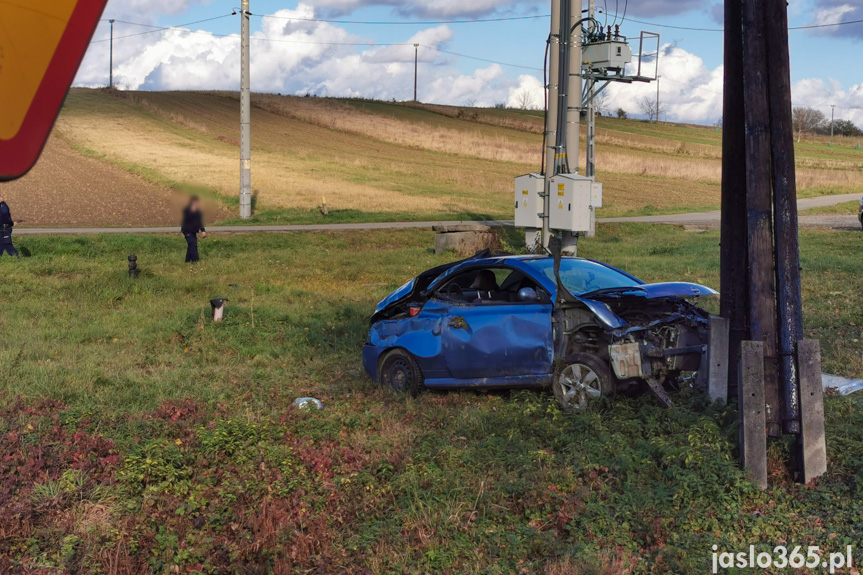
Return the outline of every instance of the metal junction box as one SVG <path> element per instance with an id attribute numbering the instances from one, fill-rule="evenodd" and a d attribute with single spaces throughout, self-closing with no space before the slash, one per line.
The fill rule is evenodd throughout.
<path id="1" fill-rule="evenodd" d="M 542 193 L 544 185 L 544 176 L 537 172 L 515 178 L 515 226 L 519 227 L 541 229 L 543 208 Z"/>
<path id="2" fill-rule="evenodd" d="M 593 208 L 592 203 L 595 183 L 592 179 L 574 174 L 566 175 L 560 174 L 551 178 L 551 205 L 549 227 L 553 230 L 590 233 L 592 229 Z M 601 203 L 601 186 L 598 199 Z"/>
<path id="3" fill-rule="evenodd" d="M 592 183 L 592 187 L 591 206 L 594 208 L 603 208 L 602 199 L 603 187 L 601 183 L 593 181 Z"/>
<path id="4" fill-rule="evenodd" d="M 626 41 L 614 40 L 609 41 L 597 42 L 584 46 L 583 51 L 583 62 L 585 67 L 591 69 L 606 69 L 623 70 L 632 60 L 632 49 Z"/>

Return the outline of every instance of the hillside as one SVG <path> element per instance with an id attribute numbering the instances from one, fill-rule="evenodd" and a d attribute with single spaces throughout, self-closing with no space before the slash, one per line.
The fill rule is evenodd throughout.
<path id="1" fill-rule="evenodd" d="M 542 113 L 339 99 L 301 98 L 259 94 L 253 95 L 253 184 L 258 222 L 303 222 L 321 220 L 317 208 L 326 196 L 331 221 L 448 218 L 511 218 L 511 180 L 517 175 L 538 170 L 541 156 Z M 26 178 L 3 190 L 28 216 L 28 225 L 58 225 L 57 218 L 45 216 L 53 205 L 64 211 L 80 205 L 95 205 L 98 223 L 121 225 L 174 222 L 173 190 L 197 192 L 223 205 L 210 208 L 211 220 L 227 217 L 237 203 L 238 94 L 223 92 L 124 92 L 76 89 L 70 93 L 43 161 Z M 718 207 L 721 175 L 721 133 L 714 128 L 601 118 L 598 125 L 597 174 L 606 187 L 603 217 L 706 209 Z M 863 151 L 855 148 L 859 141 L 838 141 L 831 148 L 825 140 L 798 144 L 798 180 L 801 196 L 862 192 Z M 134 217 L 106 213 L 118 201 L 132 207 Z M 54 189 L 56 178 L 44 175 L 48 172 L 68 174 L 61 193 Z"/>

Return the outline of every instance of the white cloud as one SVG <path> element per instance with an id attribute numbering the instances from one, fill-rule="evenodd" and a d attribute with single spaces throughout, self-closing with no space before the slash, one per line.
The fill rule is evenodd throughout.
<path id="1" fill-rule="evenodd" d="M 519 76 L 517 85 L 512 87 L 506 102 L 507 106 L 513 108 L 527 107 L 529 109 L 542 109 L 544 105 L 545 93 L 541 80 L 534 76 L 527 74 Z"/>
<path id="2" fill-rule="evenodd" d="M 668 120 L 701 123 L 712 123 L 722 115 L 723 70 L 721 66 L 711 70 L 705 66 L 703 60 L 696 55 L 673 45 L 666 45 L 661 48 L 659 62 L 660 101 L 666 111 Z M 657 85 L 653 83 L 613 84 L 609 88 L 609 101 L 606 107 L 610 110 L 615 110 L 620 107 L 627 111 L 631 117 L 641 117 L 639 102 L 644 98 L 655 100 Z"/>
<path id="3" fill-rule="evenodd" d="M 863 0 L 817 0 L 816 7 L 813 15 L 812 24 L 817 25 L 831 24 L 863 19 Z M 814 30 L 816 34 L 852 37 L 863 39 L 863 24 L 832 26 Z"/>
<path id="4" fill-rule="evenodd" d="M 104 11 L 104 18 L 128 19 L 137 22 L 153 23 L 158 16 L 179 14 L 184 12 L 194 5 L 208 5 L 212 0 L 109 0 Z"/>
<path id="5" fill-rule="evenodd" d="M 836 119 L 845 119 L 850 120 L 863 129 L 863 83 L 853 85 L 846 91 L 838 80 L 831 79 L 826 82 L 822 79 L 812 78 L 802 80 L 792 85 L 792 94 L 794 106 L 812 107 L 820 110 L 829 118 L 831 110 L 831 105 L 836 105 Z"/>
<path id="6" fill-rule="evenodd" d="M 469 100 L 485 106 L 507 100 L 518 82 L 506 77 L 502 68 L 495 64 L 464 75 L 455 70 L 453 57 L 437 51 L 454 37 L 448 26 L 436 26 L 419 31 L 396 46 L 372 46 L 375 42 L 352 34 L 340 27 L 329 23 L 289 20 L 293 18 L 312 18 L 315 14 L 314 7 L 301 3 L 295 10 L 281 10 L 263 20 L 262 29 L 252 36 L 252 87 L 255 91 L 407 100 L 413 97 L 414 43 L 420 43 L 420 94 L 423 101 L 462 104 Z M 114 84 L 121 89 L 237 89 L 239 85 L 240 44 L 238 35 L 221 37 L 207 32 L 171 29 L 144 35 L 116 39 L 114 49 Z M 76 85 L 103 86 L 108 82 L 108 42 L 98 42 L 91 45 L 76 79 Z M 102 30 L 97 39 L 104 40 L 108 33 Z"/>

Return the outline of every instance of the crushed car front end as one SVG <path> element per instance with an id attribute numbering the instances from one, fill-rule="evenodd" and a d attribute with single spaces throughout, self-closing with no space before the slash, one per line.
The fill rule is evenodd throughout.
<path id="1" fill-rule="evenodd" d="M 664 405 L 672 403 L 666 392 L 700 370 L 706 354 L 709 337 L 709 314 L 693 302 L 694 298 L 719 295 L 714 290 L 697 284 L 685 283 L 643 284 L 643 285 L 599 291 L 572 298 L 558 304 L 555 315 L 557 357 L 565 358 L 587 353 L 609 364 L 617 392 L 645 382 Z"/>

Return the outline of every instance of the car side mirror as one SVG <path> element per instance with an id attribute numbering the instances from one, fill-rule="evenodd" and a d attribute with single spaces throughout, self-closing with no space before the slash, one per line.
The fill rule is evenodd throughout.
<path id="1" fill-rule="evenodd" d="M 519 300 L 523 302 L 535 302 L 539 300 L 536 290 L 532 288 L 522 288 L 518 293 Z"/>

